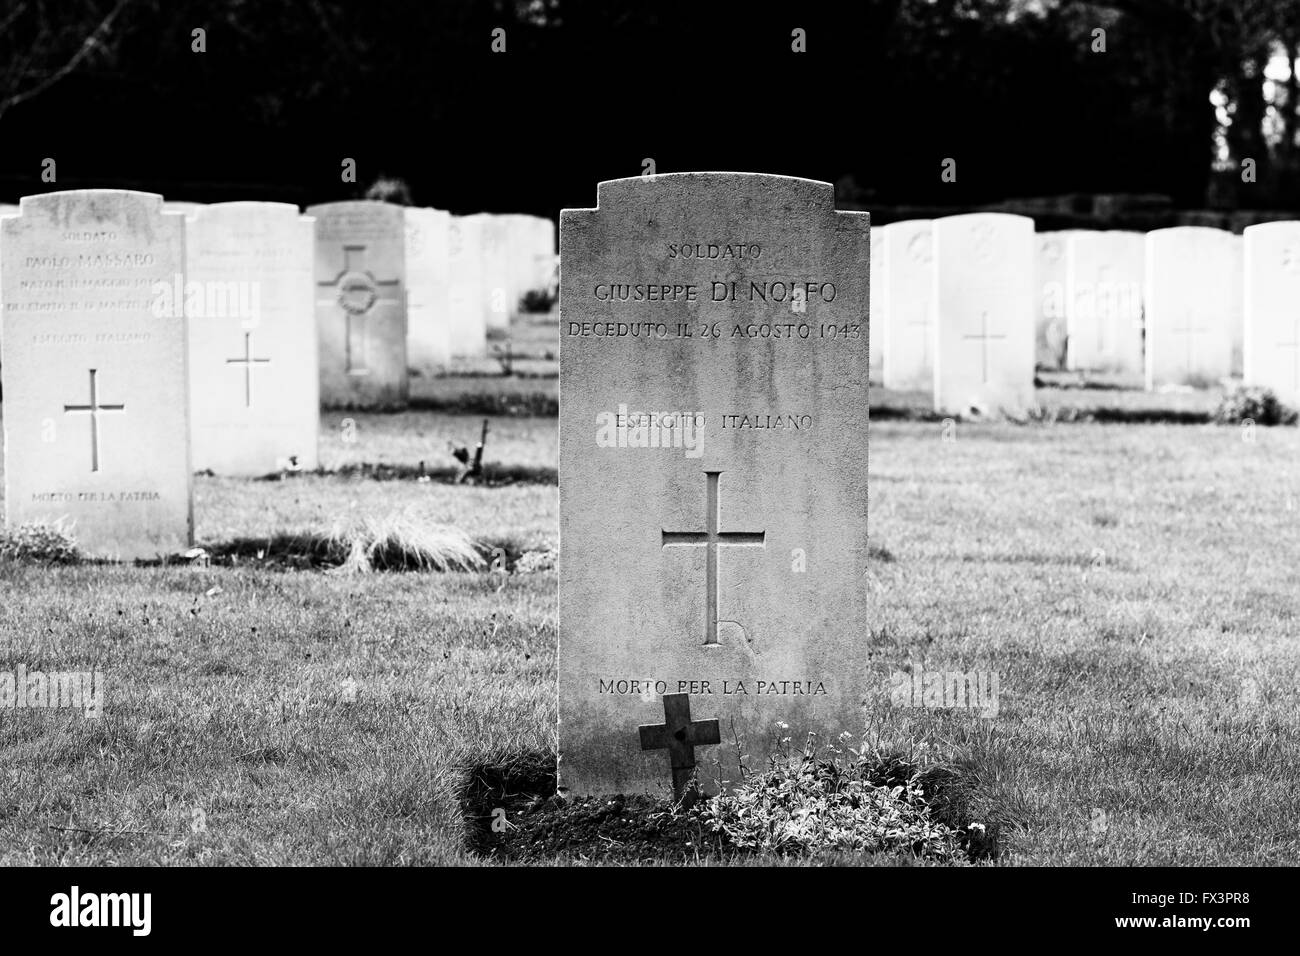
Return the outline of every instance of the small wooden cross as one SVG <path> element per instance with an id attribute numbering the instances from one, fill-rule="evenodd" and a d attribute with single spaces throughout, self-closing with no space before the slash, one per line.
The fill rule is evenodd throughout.
<path id="1" fill-rule="evenodd" d="M 699 721 L 691 721 L 688 693 L 662 695 L 666 722 L 660 725 L 640 725 L 639 730 L 642 751 L 665 749 L 669 751 L 675 800 L 681 801 L 692 779 L 696 766 L 694 750 L 696 746 L 718 745 L 721 741 L 719 720 L 715 719 Z"/>

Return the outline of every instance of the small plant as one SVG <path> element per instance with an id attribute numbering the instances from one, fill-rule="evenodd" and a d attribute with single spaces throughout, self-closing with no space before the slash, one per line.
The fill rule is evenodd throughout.
<path id="1" fill-rule="evenodd" d="M 1212 414 L 1212 421 L 1223 424 L 1239 424 L 1249 419 L 1259 425 L 1292 425 L 1296 423 L 1298 414 L 1296 410 L 1281 402 L 1271 389 L 1255 386 L 1238 386 L 1225 393 Z"/>
<path id="2" fill-rule="evenodd" d="M 72 564 L 81 560 L 74 539 L 60 520 L 52 523 L 42 522 L 31 523 L 0 530 L 0 560 L 56 564 Z"/>
<path id="3" fill-rule="evenodd" d="M 787 854 L 827 851 L 877 852 L 899 850 L 938 860 L 966 860 L 962 832 L 932 818 L 916 767 L 899 765 L 899 773 L 882 775 L 880 762 L 866 760 L 860 752 L 850 750 L 851 760 L 835 747 L 825 759 L 819 759 L 811 742 L 801 755 L 773 758 L 768 770 L 748 776 L 735 790 L 697 803 L 689 812 L 711 833 L 721 835 L 729 845 L 740 849 Z"/>
<path id="4" fill-rule="evenodd" d="M 552 570 L 556 569 L 558 560 L 558 553 L 554 548 L 538 551 L 529 551 L 520 556 L 515 566 L 516 573 L 528 573 Z"/>
<path id="5" fill-rule="evenodd" d="M 521 302 L 522 311 L 526 313 L 548 313 L 553 309 L 558 298 L 557 294 L 551 289 L 533 289 L 526 292 L 523 296 Z"/>
<path id="6" fill-rule="evenodd" d="M 368 200 L 376 200 L 406 206 L 414 205 L 409 186 L 405 180 L 399 177 L 379 176 L 365 191 L 364 198 Z"/>

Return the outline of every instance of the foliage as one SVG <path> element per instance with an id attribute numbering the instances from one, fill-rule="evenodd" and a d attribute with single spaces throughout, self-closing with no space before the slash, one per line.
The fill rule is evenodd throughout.
<path id="1" fill-rule="evenodd" d="M 0 529 L 0 560 L 61 564 L 75 564 L 80 558 L 74 539 L 61 522 L 38 522 Z"/>
<path id="2" fill-rule="evenodd" d="M 557 295 L 554 290 L 546 289 L 533 289 L 524 294 L 521 301 L 522 311 L 526 313 L 548 313 L 553 309 L 558 299 Z"/>
<path id="3" fill-rule="evenodd" d="M 807 853 L 817 851 L 874 852 L 904 850 L 929 858 L 952 860 L 963 859 L 962 833 L 932 818 L 916 768 L 910 768 L 905 778 L 881 780 L 879 763 L 851 750 L 849 760 L 833 750 L 827 759 L 819 759 L 811 746 L 801 756 L 776 758 L 768 769 L 746 780 L 730 794 L 720 794 L 691 808 L 710 832 L 723 835 L 736 848 L 778 853 Z"/>
<path id="4" fill-rule="evenodd" d="M 1224 394 L 1212 415 L 1213 421 L 1223 424 L 1240 424 L 1248 420 L 1259 425 L 1295 425 L 1298 412 L 1280 401 L 1272 390 L 1256 386 L 1238 386 Z"/>

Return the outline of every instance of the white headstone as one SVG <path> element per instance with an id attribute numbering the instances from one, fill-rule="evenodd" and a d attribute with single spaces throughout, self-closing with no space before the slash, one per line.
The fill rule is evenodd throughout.
<path id="1" fill-rule="evenodd" d="M 393 204 L 361 200 L 315 205 L 305 211 L 316 220 L 316 297 L 321 379 L 321 401 L 326 407 L 376 409 L 405 407 L 409 396 L 407 349 L 405 226 L 404 208 Z"/>
<path id="2" fill-rule="evenodd" d="M 1143 372 L 1143 294 L 1145 238 L 1142 233 L 1125 231 L 1080 231 L 1067 241 L 1066 306 L 1068 335 L 1067 368 L 1139 375 Z"/>
<path id="3" fill-rule="evenodd" d="M 882 275 L 884 285 L 881 321 L 877 321 L 873 307 L 873 326 L 881 330 L 883 342 L 883 385 L 889 389 L 913 391 L 931 391 L 934 386 L 933 354 L 935 333 L 933 300 L 934 289 L 933 229 L 931 220 L 907 220 L 873 230 L 873 253 L 878 246 L 885 254 L 886 265 Z"/>
<path id="4" fill-rule="evenodd" d="M 481 213 L 465 217 L 479 236 L 480 277 L 486 327 L 489 332 L 508 330 L 511 318 L 518 304 L 512 298 L 514 288 L 510 268 L 509 227 L 504 217 L 490 214 Z"/>
<path id="5" fill-rule="evenodd" d="M 869 292 L 869 309 L 871 328 L 871 344 L 869 358 L 869 375 L 872 383 L 881 384 L 883 380 L 883 359 L 887 343 L 887 336 L 883 329 L 888 322 L 885 270 L 887 255 L 881 228 L 870 230 Z"/>
<path id="6" fill-rule="evenodd" d="M 314 222 L 289 203 L 232 202 L 202 206 L 185 221 L 188 274 L 186 301 L 190 332 L 190 367 L 194 469 L 223 475 L 260 476 L 283 470 L 313 470 L 318 466 L 319 380 L 314 281 Z"/>
<path id="7" fill-rule="evenodd" d="M 450 312 L 449 335 L 449 348 L 453 356 L 479 357 L 486 354 L 487 300 L 480 249 L 482 221 L 474 217 L 462 217 L 452 216 L 449 226 Z"/>
<path id="8" fill-rule="evenodd" d="M 185 273 L 183 216 L 163 213 L 160 195 L 116 190 L 76 190 L 24 197 L 19 216 L 0 219 L 0 251 L 6 264 L 0 287 L 4 333 L 0 362 L 4 375 L 5 499 L 7 525 L 62 521 L 84 554 L 114 560 L 153 558 L 183 550 L 192 542 L 191 476 L 186 321 L 170 312 L 168 297 Z"/>
<path id="9" fill-rule="evenodd" d="M 450 309 L 450 213 L 432 208 L 405 207 L 408 344 L 408 361 L 412 369 L 425 376 L 432 376 L 444 371 L 452 356 Z"/>
<path id="10" fill-rule="evenodd" d="M 1150 389 L 1165 385 L 1212 385 L 1231 374 L 1234 342 L 1233 317 L 1240 314 L 1240 307 L 1234 301 L 1241 287 L 1235 276 L 1235 253 L 1232 233 L 1207 227 L 1176 227 L 1152 231 L 1146 236 L 1145 281 L 1146 340 L 1145 345 L 1146 387 Z"/>
<path id="11" fill-rule="evenodd" d="M 1080 230 L 1064 230 L 1035 233 L 1037 309 L 1035 325 L 1035 361 L 1038 366 L 1051 369 L 1062 369 L 1066 354 L 1066 337 L 1067 333 L 1066 300 L 1067 242 L 1073 236 L 1079 234 Z"/>
<path id="12" fill-rule="evenodd" d="M 174 213 L 178 213 L 188 217 L 193 215 L 199 210 L 205 207 L 205 204 L 185 201 L 164 201 L 163 206 L 164 212 Z"/>
<path id="13" fill-rule="evenodd" d="M 1022 216 L 994 213 L 977 213 L 933 220 L 933 237 L 936 330 L 935 373 L 935 410 L 943 414 L 959 416 L 1020 415 L 1034 404 L 1035 249 L 1032 220 Z"/>
<path id="14" fill-rule="evenodd" d="M 1282 221 L 1249 226 L 1244 231 L 1245 286 L 1244 291 L 1244 378 L 1246 384 L 1268 387 L 1293 408 L 1300 406 L 1300 221 Z"/>

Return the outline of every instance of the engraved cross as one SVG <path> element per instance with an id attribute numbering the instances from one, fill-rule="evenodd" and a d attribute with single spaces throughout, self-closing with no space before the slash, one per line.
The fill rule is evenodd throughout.
<path id="1" fill-rule="evenodd" d="M 672 546 L 702 546 L 706 548 L 707 572 L 706 581 L 707 597 L 704 645 L 718 645 L 718 602 L 719 580 L 718 558 L 719 548 L 725 546 L 750 546 L 765 547 L 765 532 L 720 532 L 719 482 L 721 471 L 706 472 L 706 531 L 663 531 L 661 548 Z"/>

